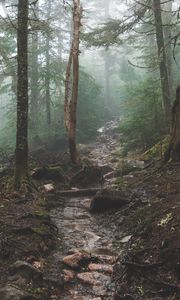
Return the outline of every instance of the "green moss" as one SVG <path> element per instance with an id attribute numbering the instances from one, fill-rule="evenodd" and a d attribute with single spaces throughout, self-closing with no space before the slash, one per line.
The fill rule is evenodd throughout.
<path id="1" fill-rule="evenodd" d="M 161 141 L 155 144 L 152 148 L 148 149 L 145 153 L 142 154 L 141 159 L 146 161 L 151 159 L 153 158 L 158 159 L 162 159 L 167 148 L 169 144 L 170 140 L 169 134 L 168 136 L 167 136 Z"/>

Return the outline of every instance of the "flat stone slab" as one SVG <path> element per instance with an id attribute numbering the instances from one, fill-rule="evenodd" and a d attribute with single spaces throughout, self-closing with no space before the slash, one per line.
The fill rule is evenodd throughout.
<path id="1" fill-rule="evenodd" d="M 98 272 L 85 272 L 77 274 L 77 278 L 82 282 L 86 284 L 92 285 L 95 286 L 99 286 L 103 285 L 103 286 L 110 283 L 111 280 L 109 276 L 102 274 Z"/>
<path id="2" fill-rule="evenodd" d="M 113 269 L 112 265 L 108 265 L 100 264 L 91 263 L 90 265 L 89 263 L 88 269 L 91 271 L 96 271 L 104 273 L 112 274 L 113 273 Z"/>
<path id="3" fill-rule="evenodd" d="M 92 258 L 96 258 L 97 259 L 101 262 L 106 263 L 112 265 L 116 263 L 117 259 L 117 258 L 116 256 L 104 255 L 96 254 L 92 254 Z"/>
<path id="4" fill-rule="evenodd" d="M 88 253 L 78 252 L 78 251 L 73 254 L 67 256 L 63 258 L 63 263 L 70 267 L 74 269 L 78 269 L 76 268 L 80 267 L 82 261 L 86 261 L 86 260 L 90 259 L 90 255 Z"/>

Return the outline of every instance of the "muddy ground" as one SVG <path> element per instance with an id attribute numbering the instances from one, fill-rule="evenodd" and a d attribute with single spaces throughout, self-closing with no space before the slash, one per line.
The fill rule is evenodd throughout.
<path id="1" fill-rule="evenodd" d="M 102 213 L 95 214 L 89 213 L 89 206 L 92 197 L 87 196 L 79 197 L 62 197 L 57 192 L 72 188 L 72 179 L 76 175 L 81 181 L 84 177 L 77 175 L 77 169 L 71 165 L 67 153 L 53 156 L 49 153 L 41 152 L 31 157 L 31 168 L 49 165 L 61 167 L 63 180 L 45 178 L 34 181 L 35 185 L 28 191 L 20 193 L 10 191 L 12 180 L 9 171 L 1 177 L 0 224 L 0 300 L 12 299 L 17 300 L 37 299 L 41 300 L 58 299 L 76 300 L 139 299 L 180 299 L 180 229 L 179 225 L 180 207 L 179 199 L 180 189 L 180 162 L 170 162 L 165 165 L 160 161 L 145 165 L 142 170 L 129 170 L 123 177 L 122 170 L 118 173 L 118 166 L 112 178 L 109 169 L 107 179 L 94 180 L 90 176 L 89 187 L 86 180 L 86 188 L 107 186 L 116 189 L 125 189 L 128 193 L 130 201 L 124 206 L 118 209 L 114 208 Z M 111 153 L 116 150 L 118 142 L 112 133 L 103 137 L 94 145 L 83 151 L 88 158 L 84 160 L 83 171 L 95 159 L 94 164 L 110 166 L 113 170 L 118 157 L 112 157 Z M 70 255 L 77 255 L 77 251 L 84 255 L 75 268 L 67 264 L 66 258 Z M 49 193 L 43 189 L 43 184 L 52 183 L 56 189 Z M 79 188 L 84 187 L 84 180 L 81 185 L 79 181 Z M 105 154 L 102 160 L 102 149 Z M 108 146 L 104 146 L 108 139 Z"/>

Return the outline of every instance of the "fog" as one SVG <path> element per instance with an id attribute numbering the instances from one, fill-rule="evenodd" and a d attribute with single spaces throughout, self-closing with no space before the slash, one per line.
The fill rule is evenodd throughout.
<path id="1" fill-rule="evenodd" d="M 80 56 L 79 56 L 80 66 L 79 70 L 80 74 L 78 107 L 77 117 L 78 121 L 78 135 L 80 140 L 89 135 L 88 130 L 94 135 L 99 127 L 107 119 L 115 115 L 120 116 L 129 121 L 139 114 L 146 114 L 148 109 L 143 102 L 143 97 L 152 101 L 152 94 L 155 103 L 154 112 L 162 117 L 164 108 L 161 91 L 157 38 L 152 4 L 144 11 L 144 3 L 134 1 L 102 0 L 92 0 L 88 1 L 82 0 L 81 2 L 83 9 L 81 24 Z M 29 61 L 29 123 L 30 138 L 37 135 L 44 139 L 49 131 L 51 136 L 65 134 L 63 115 L 63 106 L 65 91 L 65 82 L 66 70 L 72 38 L 72 1 L 51 1 L 39 0 L 36 5 L 29 5 L 29 47 L 28 51 Z M 15 130 L 16 116 L 15 112 L 16 102 L 16 77 L 17 73 L 16 48 L 16 31 L 17 9 L 17 1 L 5 1 L 6 6 L 1 4 L 0 10 L 2 27 L 0 31 L 1 43 L 0 59 L 1 65 L 1 115 L 0 126 L 1 130 L 0 143 L 13 145 L 15 138 Z M 178 14 L 179 0 L 172 1 L 162 4 L 162 18 L 164 26 L 165 47 L 170 58 L 171 76 L 172 102 L 180 74 L 178 66 L 179 50 L 178 40 L 180 32 Z M 33 116 L 31 116 L 33 97 L 37 97 L 39 117 L 31 123 Z M 51 121 L 49 130 L 46 118 L 47 110 L 47 94 L 49 94 Z M 38 71 L 37 86 L 33 86 L 33 78 Z M 49 92 L 47 93 L 46 79 L 49 78 Z M 142 128 L 150 125 L 144 124 Z M 37 123 L 34 128 L 33 122 Z"/>

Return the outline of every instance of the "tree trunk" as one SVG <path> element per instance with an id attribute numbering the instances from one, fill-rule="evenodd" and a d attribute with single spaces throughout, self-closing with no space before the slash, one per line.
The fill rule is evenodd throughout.
<path id="1" fill-rule="evenodd" d="M 38 101 L 39 95 L 38 82 L 39 76 L 38 71 L 39 73 L 38 66 L 38 32 L 34 32 L 32 36 L 32 46 L 31 71 L 31 77 L 30 81 L 31 87 L 31 104 L 30 115 L 31 125 L 33 132 L 36 132 L 37 130 L 38 123 L 37 119 L 38 121 L 37 115 L 38 117 L 37 111 L 38 113 Z"/>
<path id="2" fill-rule="evenodd" d="M 46 54 L 45 52 L 46 60 L 46 66 L 45 83 L 45 87 L 46 111 L 46 115 L 47 121 L 48 135 L 50 135 L 51 117 L 51 103 L 50 86 L 50 38 L 49 33 L 48 31 L 46 38 Z M 47 19 L 49 20 L 51 12 L 51 0 L 48 0 L 47 15 Z"/>
<path id="3" fill-rule="evenodd" d="M 165 153 L 165 161 L 168 161 L 170 158 L 175 161 L 180 161 L 180 86 L 178 86 L 176 92 L 176 99 L 173 106 L 172 111 L 172 122 L 171 137 L 169 146 L 166 152 Z"/>
<path id="4" fill-rule="evenodd" d="M 110 101 L 111 94 L 110 89 L 110 66 L 109 59 L 110 61 L 109 52 L 109 47 L 106 47 L 105 50 L 105 104 L 108 108 L 108 105 Z M 107 22 L 107 21 L 110 17 L 109 7 L 110 3 L 109 0 L 104 0 L 105 17 L 105 21 Z"/>
<path id="5" fill-rule="evenodd" d="M 67 131 L 68 133 L 70 121 L 69 111 L 69 107 L 70 91 L 70 84 L 71 74 L 72 60 L 73 50 L 73 46 L 72 44 L 70 51 L 69 58 L 66 70 L 65 86 L 65 90 L 64 107 L 64 123 Z"/>
<path id="6" fill-rule="evenodd" d="M 38 32 L 36 29 L 35 32 L 32 33 L 31 46 L 32 51 L 31 49 L 32 54 L 31 57 L 31 67 L 30 72 L 31 70 L 30 85 L 31 92 L 30 107 L 30 113 L 31 127 L 33 131 L 33 133 L 36 133 L 37 131 L 38 121 L 38 104 L 39 94 L 38 81 L 39 77 L 38 58 Z M 38 12 L 39 6 L 38 8 L 38 3 L 35 4 L 36 16 L 37 16 L 36 20 L 38 20 Z"/>
<path id="7" fill-rule="evenodd" d="M 79 73 L 79 49 L 80 35 L 81 17 L 82 11 L 80 3 L 80 0 L 73 0 L 73 37 L 72 46 L 70 52 L 66 75 L 65 98 L 64 110 L 65 124 L 68 134 L 69 147 L 71 159 L 74 164 L 79 164 L 79 155 L 77 150 L 76 139 L 76 121 L 77 105 L 78 95 Z M 73 69 L 73 82 L 72 93 L 70 103 L 69 100 L 70 83 L 71 69 L 71 64 Z"/>
<path id="8" fill-rule="evenodd" d="M 164 26 L 163 29 L 164 33 L 165 47 L 167 62 L 167 67 L 169 84 L 170 96 L 170 101 L 172 99 L 173 81 L 172 62 L 172 48 L 171 44 L 172 36 L 172 25 L 171 27 L 172 21 L 172 1 L 170 0 L 167 2 L 166 2 L 162 5 L 163 9 L 163 22 Z"/>
<path id="9" fill-rule="evenodd" d="M 160 0 L 153 0 L 154 14 L 155 18 L 156 38 L 158 50 L 159 64 L 160 75 L 161 81 L 162 95 L 163 99 L 163 103 L 165 114 L 167 124 L 170 126 L 171 110 L 171 101 L 170 96 L 169 83 L 167 67 L 167 61 L 166 56 L 164 39 L 162 23 L 161 8 Z"/>
<path id="10" fill-rule="evenodd" d="M 17 41 L 17 56 L 18 70 L 17 93 L 17 122 L 16 145 L 15 170 L 15 189 L 20 189 L 23 179 L 28 176 L 28 53 L 28 0 L 19 0 L 18 5 L 18 18 Z"/>

